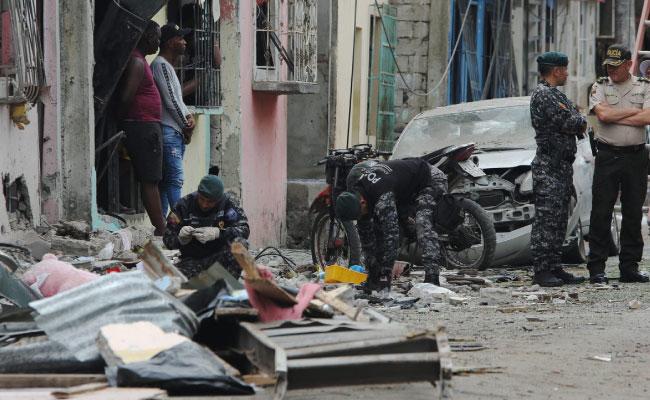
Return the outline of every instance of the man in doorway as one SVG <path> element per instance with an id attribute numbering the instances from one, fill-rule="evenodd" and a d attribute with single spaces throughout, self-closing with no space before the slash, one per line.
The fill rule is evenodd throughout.
<path id="1" fill-rule="evenodd" d="M 184 36 L 190 33 L 190 29 L 180 29 L 177 25 L 167 24 L 161 30 L 160 54 L 154 59 L 151 66 L 154 78 L 162 99 L 162 117 L 163 155 L 162 180 L 159 186 L 163 214 L 166 215 L 168 208 L 172 208 L 180 198 L 183 182 L 183 160 L 186 144 L 190 142 L 195 124 L 194 118 L 183 101 L 182 87 L 173 66 L 178 65 L 181 57 L 185 53 L 186 43 Z"/>
<path id="2" fill-rule="evenodd" d="M 250 233 L 246 215 L 235 199 L 230 195 L 224 192 L 224 186 L 220 178 L 214 175 L 206 175 L 201 180 L 197 191 L 187 195 L 179 200 L 167 217 L 167 227 L 163 240 L 166 247 L 170 249 L 180 249 L 181 259 L 176 266 L 189 278 L 196 276 L 216 262 L 218 262 L 234 276 L 239 277 L 241 270 L 231 252 L 230 245 L 235 241 L 242 241 L 245 245 Z"/>
<path id="3" fill-rule="evenodd" d="M 151 69 L 145 58 L 146 55 L 155 54 L 158 49 L 161 33 L 159 25 L 151 20 L 132 54 L 122 77 L 118 94 L 117 116 L 120 121 L 120 125 L 126 134 L 124 143 L 137 178 L 141 185 L 142 200 L 151 222 L 155 228 L 154 235 L 161 237 L 165 229 L 165 220 L 162 212 L 158 184 L 162 177 L 162 139 L 160 122 L 161 118 L 161 100 L 159 92 L 154 81 Z"/>
<path id="4" fill-rule="evenodd" d="M 646 196 L 647 186 L 648 152 L 645 146 L 645 125 L 650 124 L 650 80 L 629 74 L 632 63 L 630 50 L 622 45 L 611 45 L 607 51 L 607 57 L 603 63 L 607 69 L 607 77 L 599 78 L 592 87 L 589 108 L 597 117 L 600 123 L 595 135 L 597 151 L 592 190 L 592 208 L 590 222 L 589 245 L 590 251 L 588 265 L 591 283 L 607 283 L 608 279 L 605 273 L 605 263 L 609 254 L 611 242 L 610 226 L 615 203 L 620 192 L 622 219 L 620 238 L 619 269 L 621 282 L 650 282 L 648 276 L 639 272 L 639 263 L 642 257 L 644 243 L 641 232 L 642 208 Z"/>

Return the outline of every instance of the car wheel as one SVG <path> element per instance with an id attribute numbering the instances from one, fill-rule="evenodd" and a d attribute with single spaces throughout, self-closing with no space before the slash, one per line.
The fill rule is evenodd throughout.
<path id="1" fill-rule="evenodd" d="M 571 235 L 577 237 L 570 245 L 565 248 L 564 253 L 564 262 L 571 264 L 581 264 L 587 262 L 587 257 L 586 246 L 582 228 L 580 221 Z"/>
<path id="2" fill-rule="evenodd" d="M 610 239 L 609 256 L 617 256 L 620 251 L 620 229 L 618 220 L 616 217 L 615 211 L 612 215 L 612 219 L 610 231 Z"/>

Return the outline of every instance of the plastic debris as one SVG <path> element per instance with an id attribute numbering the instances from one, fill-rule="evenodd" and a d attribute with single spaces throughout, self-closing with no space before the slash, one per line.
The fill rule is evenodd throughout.
<path id="1" fill-rule="evenodd" d="M 413 287 L 408 293 L 409 296 L 414 297 L 420 298 L 420 302 L 427 304 L 433 303 L 448 302 L 450 297 L 458 295 L 456 293 L 448 289 L 441 287 L 435 285 L 430 283 L 416 283 Z"/>
<path id="2" fill-rule="evenodd" d="M 159 353 L 147 361 L 138 362 L 107 368 L 106 375 L 111 386 L 126 387 L 158 387 L 167 391 L 171 395 L 254 395 L 254 389 L 249 385 L 232 376 L 227 375 L 226 370 L 220 361 L 211 351 L 191 341 L 187 341 Z"/>
<path id="3" fill-rule="evenodd" d="M 325 272 L 324 283 L 342 283 L 361 284 L 367 280 L 368 275 L 339 265 L 330 265 L 325 268 Z"/>
<path id="4" fill-rule="evenodd" d="M 635 299 L 635 300 L 630 301 L 628 304 L 629 309 L 634 310 L 636 310 L 640 308 L 642 303 L 640 301 Z"/>
<path id="5" fill-rule="evenodd" d="M 69 263 L 61 261 L 54 255 L 48 253 L 43 256 L 43 260 L 33 266 L 22 276 L 21 280 L 35 291 L 44 297 L 50 297 L 63 292 L 92 281 L 98 279 L 99 275 L 76 268 Z"/>

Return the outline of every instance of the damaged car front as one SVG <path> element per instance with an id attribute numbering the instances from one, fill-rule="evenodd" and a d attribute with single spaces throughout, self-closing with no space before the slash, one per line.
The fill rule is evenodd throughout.
<path id="1" fill-rule="evenodd" d="M 497 234 L 497 243 L 493 265 L 529 263 L 530 259 L 530 240 L 531 226 L 535 213 L 531 164 L 536 152 L 535 133 L 530 120 L 529 97 L 519 97 L 475 102 L 437 108 L 420 114 L 408 124 L 394 148 L 394 158 L 420 156 L 439 148 L 473 142 L 477 147 L 472 159 L 487 175 L 483 180 L 471 182 L 462 178 L 448 184 L 450 192 L 463 194 L 480 204 L 492 216 Z M 588 234 L 591 205 L 591 187 L 594 159 L 588 139 L 578 140 L 578 150 L 573 167 L 574 192 L 572 197 L 564 249 L 567 262 L 582 263 L 586 258 L 584 236 Z"/>

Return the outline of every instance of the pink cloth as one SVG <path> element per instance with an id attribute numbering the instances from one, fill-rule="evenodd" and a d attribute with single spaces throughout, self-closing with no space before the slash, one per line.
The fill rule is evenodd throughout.
<path id="1" fill-rule="evenodd" d="M 66 262 L 59 261 L 55 255 L 49 253 L 44 255 L 42 261 L 34 265 L 22 276 L 21 280 L 26 284 L 34 289 L 38 290 L 45 297 L 50 297 L 64 291 L 68 290 L 99 278 L 99 275 L 86 271 L 78 269 Z"/>
<path id="2" fill-rule="evenodd" d="M 320 284 L 310 283 L 302 285 L 296 298 L 298 303 L 291 307 L 282 307 L 258 293 L 245 282 L 245 287 L 251 304 L 259 313 L 259 317 L 262 322 L 268 322 L 282 320 L 293 320 L 302 318 L 302 314 L 316 294 L 321 288 Z M 259 269 L 260 274 L 264 279 L 273 280 L 271 272 L 267 268 L 263 267 Z"/>

